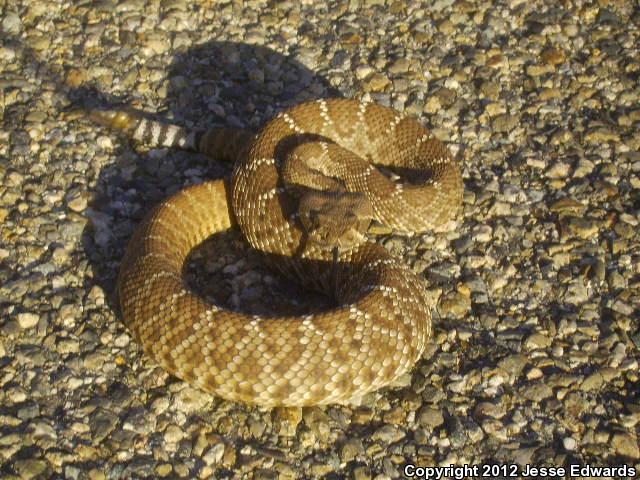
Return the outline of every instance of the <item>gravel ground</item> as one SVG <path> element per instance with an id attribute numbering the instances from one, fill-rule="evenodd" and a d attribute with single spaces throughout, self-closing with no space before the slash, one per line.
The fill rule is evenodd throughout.
<path id="1" fill-rule="evenodd" d="M 120 478 L 401 479 L 407 465 L 517 465 L 640 467 L 639 317 L 640 287 L 640 10 L 628 0 L 475 2 L 467 0 L 405 1 L 250 1 L 122 0 L 76 1 L 0 0 L 2 43 L 0 50 L 0 314 L 0 477 L 5 478 L 115 479 Z M 150 206 L 185 185 L 224 175 L 230 168 L 181 151 L 146 150 L 85 121 L 74 109 L 80 102 L 124 102 L 191 126 L 224 125 L 256 128 L 282 108 L 307 99 L 332 96 L 363 97 L 417 116 L 449 144 L 462 163 L 465 183 L 464 213 L 454 231 L 406 239 L 390 235 L 379 240 L 425 276 L 437 302 L 434 340 L 414 370 L 395 387 L 369 395 L 360 406 L 267 410 L 221 401 L 169 376 L 143 355 L 119 319 L 112 291 L 120 259 L 133 229 Z M 306 295 L 269 274 L 246 255 L 236 233 L 209 241 L 194 257 L 194 287 L 224 303 L 249 310 L 305 308 Z"/>

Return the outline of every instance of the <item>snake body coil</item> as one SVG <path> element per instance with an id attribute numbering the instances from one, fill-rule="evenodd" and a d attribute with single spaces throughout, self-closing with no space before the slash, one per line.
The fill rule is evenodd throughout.
<path id="1" fill-rule="evenodd" d="M 453 217 L 461 204 L 462 184 L 458 167 L 442 144 L 417 122 L 381 105 L 334 99 L 304 103 L 278 115 L 255 136 L 215 128 L 203 136 L 122 112 L 93 112 L 91 117 L 103 123 L 127 131 L 135 138 L 162 145 L 195 148 L 212 155 L 238 156 L 231 179 L 208 182 L 185 189 L 158 205 L 139 226 L 129 244 L 120 271 L 118 286 L 123 318 L 147 353 L 174 375 L 226 399 L 270 406 L 289 406 L 346 402 L 386 385 L 411 368 L 420 357 L 431 334 L 430 310 L 423 280 L 383 248 L 372 243 L 347 242 L 347 246 L 334 251 L 314 241 L 314 234 L 339 243 L 344 236 L 357 236 L 351 224 L 336 233 L 313 194 L 303 202 L 280 177 L 283 164 L 293 165 L 291 178 L 314 177 L 301 189 L 313 189 L 318 177 L 339 186 L 341 193 L 328 193 L 342 199 L 354 191 L 363 196 L 375 219 L 403 233 L 427 231 Z M 298 317 L 261 317 L 230 311 L 204 301 L 190 290 L 181 275 L 185 259 L 194 247 L 213 234 L 237 223 L 250 246 L 264 253 L 270 265 L 307 286 L 336 296 L 337 306 L 329 311 Z M 372 167 L 375 163 L 403 173 L 412 182 L 396 183 Z M 361 219 L 351 199 L 337 210 L 354 225 Z M 312 174 L 287 160 L 309 155 Z M 305 220 L 315 232 L 305 228 Z"/>

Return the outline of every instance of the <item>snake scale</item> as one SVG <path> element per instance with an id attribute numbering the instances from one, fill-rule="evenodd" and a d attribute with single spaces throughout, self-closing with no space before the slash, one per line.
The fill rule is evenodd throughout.
<path id="1" fill-rule="evenodd" d="M 363 239 L 372 218 L 400 233 L 425 232 L 454 217 L 460 207 L 463 188 L 459 168 L 444 145 L 417 121 L 384 106 L 343 99 L 329 99 L 302 103 L 275 116 L 256 135 L 218 127 L 202 133 L 145 118 L 138 113 L 121 110 L 94 110 L 89 114 L 94 121 L 128 133 L 132 138 L 155 145 L 180 147 L 235 160 L 232 177 L 188 187 L 160 203 L 135 230 L 122 262 L 117 286 L 123 318 L 147 354 L 174 375 L 202 389 L 227 399 L 268 406 L 297 406 L 349 402 L 386 385 L 410 369 L 420 357 L 431 334 L 430 308 L 423 279 L 382 247 Z M 192 292 L 183 278 L 183 266 L 191 250 L 209 236 L 237 224 L 250 246 L 261 252 L 269 265 L 305 286 L 334 296 L 337 306 L 321 313 L 288 317 L 248 315 L 211 304 Z M 379 165 L 404 174 L 403 184 L 373 166 Z"/>

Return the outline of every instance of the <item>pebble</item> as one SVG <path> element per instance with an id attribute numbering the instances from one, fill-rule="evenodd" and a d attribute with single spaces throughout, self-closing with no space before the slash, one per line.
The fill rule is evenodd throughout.
<path id="1" fill-rule="evenodd" d="M 545 399 L 550 397 L 553 393 L 552 389 L 548 385 L 538 382 L 540 383 L 534 383 L 524 388 L 522 392 L 523 397 L 534 402 L 539 402 Z"/>
<path id="2" fill-rule="evenodd" d="M 463 292 L 457 291 L 449 294 L 440 301 L 439 308 L 443 315 L 451 315 L 456 318 L 462 318 L 471 310 L 471 298 L 468 292 Z"/>
<path id="3" fill-rule="evenodd" d="M 184 438 L 185 434 L 181 428 L 176 425 L 168 425 L 164 432 L 164 440 L 170 444 L 174 444 L 178 442 Z"/>
<path id="4" fill-rule="evenodd" d="M 390 425 L 384 425 L 374 431 L 372 435 L 372 439 L 384 443 L 393 443 L 398 441 L 405 437 L 405 432 L 398 428 L 394 426 Z"/>
<path id="5" fill-rule="evenodd" d="M 371 66 L 367 65 L 359 65 L 355 70 L 355 74 L 357 79 L 361 80 L 365 79 L 375 71 Z"/>
<path id="6" fill-rule="evenodd" d="M 370 468 L 365 466 L 359 466 L 354 468 L 353 473 L 353 479 L 356 480 L 369 480 L 372 478 L 370 470 Z M 383 479 L 379 477 L 379 475 L 375 477 L 380 479 L 381 480 Z"/>
<path id="7" fill-rule="evenodd" d="M 385 90 L 392 82 L 384 75 L 379 73 L 375 73 L 370 77 L 366 80 L 363 86 L 366 91 L 375 92 L 381 92 Z"/>
<path id="8" fill-rule="evenodd" d="M 34 328 L 38 323 L 40 318 L 37 314 L 29 312 L 24 312 L 26 313 L 21 313 L 17 315 L 18 326 L 23 329 L 27 329 Z"/>
<path id="9" fill-rule="evenodd" d="M 628 433 L 621 432 L 613 435 L 611 442 L 611 446 L 616 454 L 635 460 L 640 459 L 640 452 L 639 439 Z"/>
<path id="10" fill-rule="evenodd" d="M 517 116 L 512 115 L 508 114 L 502 114 L 495 117 L 492 122 L 493 129 L 497 132 L 509 132 L 515 128 L 518 124 L 519 120 Z"/>
<path id="11" fill-rule="evenodd" d="M 577 200 L 570 198 L 563 198 L 552 203 L 549 207 L 549 211 L 556 213 L 582 213 L 585 209 L 585 205 Z"/>
<path id="12" fill-rule="evenodd" d="M 359 439 L 349 439 L 342 445 L 340 454 L 342 462 L 348 462 L 360 456 L 365 454 L 365 450 L 362 441 Z"/>
<path id="13" fill-rule="evenodd" d="M 212 400 L 210 395 L 198 389 L 185 385 L 181 390 L 176 393 L 173 397 L 174 406 L 180 411 L 186 414 L 191 414 L 199 411 L 206 407 Z"/>
<path id="14" fill-rule="evenodd" d="M 220 464 L 223 458 L 225 451 L 225 444 L 221 442 L 214 445 L 206 451 L 202 457 L 202 460 L 208 465 L 215 465 Z"/>
<path id="15" fill-rule="evenodd" d="M 15 460 L 14 467 L 19 474 L 21 479 L 26 480 L 40 478 L 47 475 L 47 472 L 50 471 L 50 465 L 46 460 L 32 459 L 27 459 L 23 460 Z"/>
<path id="16" fill-rule="evenodd" d="M 554 47 L 549 47 L 544 50 L 541 54 L 541 58 L 544 62 L 553 66 L 556 66 L 563 63 L 566 57 L 564 53 L 561 49 Z"/>
<path id="17" fill-rule="evenodd" d="M 573 451 L 577 448 L 577 443 L 575 439 L 571 437 L 565 437 L 563 440 L 563 447 L 568 451 Z"/>
<path id="18" fill-rule="evenodd" d="M 16 35 L 20 33 L 23 27 L 23 24 L 21 20 L 19 15 L 15 12 L 5 12 L 1 23 L 3 31 L 7 33 L 7 34 Z"/>
<path id="19" fill-rule="evenodd" d="M 565 217 L 562 221 L 562 232 L 565 237 L 570 237 L 574 236 L 583 239 L 588 239 L 596 235 L 599 229 L 598 223 L 593 220 L 579 217 Z"/>
<path id="20" fill-rule="evenodd" d="M 563 162 L 556 162 L 546 171 L 546 176 L 552 179 L 565 178 L 569 175 L 570 169 L 570 164 Z"/>
<path id="21" fill-rule="evenodd" d="M 423 407 L 418 413 L 416 419 L 420 425 L 433 429 L 443 424 L 444 422 L 444 418 L 442 413 L 440 410 L 429 407 Z"/>
<path id="22" fill-rule="evenodd" d="M 65 199 L 67 204 L 70 209 L 76 212 L 82 212 L 86 209 L 88 202 L 88 196 L 86 193 L 82 192 L 76 190 L 71 192 L 67 195 Z"/>
<path id="23" fill-rule="evenodd" d="M 552 339 L 545 335 L 538 333 L 532 333 L 525 341 L 524 347 L 529 350 L 537 349 L 541 348 L 545 348 L 551 345 Z"/>

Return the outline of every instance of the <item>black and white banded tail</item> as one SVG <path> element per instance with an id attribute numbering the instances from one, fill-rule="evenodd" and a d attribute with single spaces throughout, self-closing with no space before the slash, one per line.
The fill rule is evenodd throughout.
<path id="1" fill-rule="evenodd" d="M 212 158 L 234 162 L 242 151 L 250 145 L 254 137 L 252 133 L 245 130 L 222 127 L 216 127 L 206 130 L 193 130 L 181 126 L 147 118 L 143 113 L 132 110 L 96 110 L 89 111 L 88 117 L 94 122 L 112 129 L 124 132 L 128 137 L 152 147 L 161 148 L 178 148 L 200 152 Z"/>

